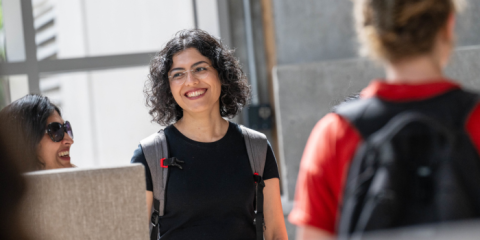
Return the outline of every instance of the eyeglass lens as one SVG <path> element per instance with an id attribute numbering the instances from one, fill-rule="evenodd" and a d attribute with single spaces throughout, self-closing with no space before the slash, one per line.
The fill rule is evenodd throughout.
<path id="1" fill-rule="evenodd" d="M 192 76 L 198 79 L 202 79 L 208 75 L 208 66 L 206 65 L 204 66 L 198 66 L 194 68 L 196 69 L 188 70 L 183 72 L 179 72 L 173 73 L 170 77 L 171 81 L 174 82 L 178 83 L 182 83 L 187 79 L 187 75 L 190 74 L 194 75 Z"/>
<path id="2" fill-rule="evenodd" d="M 64 132 L 62 124 L 55 122 L 50 124 L 49 125 L 49 134 L 53 141 L 58 142 L 62 140 L 64 136 Z"/>
<path id="3" fill-rule="evenodd" d="M 73 131 L 70 122 L 66 121 L 63 125 L 57 122 L 51 123 L 48 126 L 48 133 L 54 142 L 58 142 L 63 140 L 65 131 L 73 140 Z"/>
<path id="4" fill-rule="evenodd" d="M 65 126 L 65 130 L 69 136 L 73 139 L 74 139 L 73 130 L 69 121 L 66 121 L 64 125 Z"/>

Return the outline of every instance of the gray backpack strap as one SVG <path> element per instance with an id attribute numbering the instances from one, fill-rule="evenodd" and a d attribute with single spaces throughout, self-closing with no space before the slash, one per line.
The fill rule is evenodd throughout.
<path id="1" fill-rule="evenodd" d="M 163 130 L 161 130 L 140 141 L 141 146 L 148 165 L 150 169 L 153 185 L 153 193 L 154 199 L 151 211 L 151 221 L 150 228 L 152 240 L 157 240 L 159 233 L 159 225 L 158 227 L 159 217 L 164 215 L 165 199 L 165 192 L 168 174 L 168 168 L 161 167 L 161 159 L 168 158 L 168 147 L 166 138 Z"/>
<path id="2" fill-rule="evenodd" d="M 263 234 L 265 227 L 264 217 L 263 213 L 264 201 L 263 190 L 265 186 L 263 177 L 266 160 L 266 157 L 268 145 L 267 139 L 265 135 L 261 133 L 247 128 L 243 126 L 241 126 L 242 131 L 244 138 L 249 159 L 253 174 L 253 180 L 255 181 L 256 191 L 256 205 L 255 217 L 254 222 L 256 230 L 256 240 L 263 240 Z"/>
<path id="3" fill-rule="evenodd" d="M 266 136 L 264 134 L 254 130 L 241 126 L 242 132 L 243 133 L 249 159 L 252 170 L 253 173 L 257 173 L 261 176 L 263 176 L 265 166 L 267 150 L 268 144 Z"/>

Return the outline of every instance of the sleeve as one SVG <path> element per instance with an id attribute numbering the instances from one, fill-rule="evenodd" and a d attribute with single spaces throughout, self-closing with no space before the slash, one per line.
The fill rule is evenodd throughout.
<path id="1" fill-rule="evenodd" d="M 296 187 L 294 207 L 289 216 L 289 221 L 295 225 L 315 227 L 335 234 L 338 208 L 342 197 L 344 182 L 346 178 L 347 171 L 354 154 L 361 139 L 359 133 L 344 119 L 335 113 L 330 113 L 317 123 L 312 131 L 305 148 L 300 165 L 300 170 Z"/>
<path id="2" fill-rule="evenodd" d="M 466 129 L 471 139 L 473 144 L 479 153 L 480 155 L 480 104 L 477 104 L 477 105 L 473 110 L 468 119 L 466 123 Z"/>
<path id="3" fill-rule="evenodd" d="M 279 178 L 278 166 L 277 165 L 276 159 L 271 146 L 269 142 L 268 143 L 268 144 L 266 160 L 263 176 L 264 181 L 265 180 L 275 178 Z"/>
<path id="4" fill-rule="evenodd" d="M 131 159 L 131 163 L 139 163 L 143 164 L 145 168 L 146 186 L 146 190 L 149 191 L 153 191 L 153 184 L 151 176 L 150 170 L 145 157 L 142 150 L 141 145 L 138 145 L 138 147 L 134 152 L 133 156 Z"/>

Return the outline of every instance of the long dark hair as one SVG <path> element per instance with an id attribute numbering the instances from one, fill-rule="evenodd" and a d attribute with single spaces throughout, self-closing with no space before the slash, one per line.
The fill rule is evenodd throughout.
<path id="1" fill-rule="evenodd" d="M 175 101 L 171 92 L 168 77 L 168 73 L 173 63 L 173 56 L 178 53 L 188 48 L 195 48 L 212 62 L 212 65 L 218 72 L 221 83 L 220 108 L 220 113 L 222 117 L 233 118 L 247 103 L 250 92 L 250 88 L 247 83 L 245 75 L 238 61 L 233 55 L 233 51 L 227 48 L 218 40 L 206 32 L 201 30 L 183 30 L 178 32 L 152 60 L 150 66 L 150 73 L 144 89 L 146 96 L 146 103 L 150 108 L 149 112 L 154 121 L 162 125 L 167 125 L 180 119 L 183 115 L 183 110 Z"/>
<path id="2" fill-rule="evenodd" d="M 28 94 L 5 107 L 0 113 L 0 120 L 3 136 L 0 140 L 0 144 L 5 147 L 9 158 L 21 160 L 20 169 L 23 171 L 32 171 L 44 168 L 44 163 L 40 161 L 37 156 L 37 147 L 45 133 L 48 117 L 56 110 L 61 117 L 61 112 L 59 108 L 51 102 L 47 97 L 33 94 Z"/>

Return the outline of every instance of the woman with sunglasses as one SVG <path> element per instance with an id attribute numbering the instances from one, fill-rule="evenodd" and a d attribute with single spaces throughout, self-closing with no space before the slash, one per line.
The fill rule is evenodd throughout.
<path id="1" fill-rule="evenodd" d="M 164 131 L 168 145 L 169 156 L 183 161 L 182 168 L 169 168 L 166 185 L 164 215 L 159 218 L 160 239 L 256 239 L 256 231 L 253 223 L 254 213 L 255 186 L 245 143 L 240 126 L 225 119 L 234 117 L 247 103 L 250 90 L 238 61 L 234 58 L 233 53 L 212 36 L 202 30 L 185 30 L 177 33 L 152 60 L 148 84 L 146 85 L 147 105 L 151 107 L 150 113 L 154 121 L 165 127 Z M 287 239 L 280 197 L 279 176 L 275 158 L 270 146 L 268 146 L 263 176 L 265 187 L 263 191 L 264 197 L 264 221 L 266 227 L 263 234 L 267 240 L 274 239 Z M 150 169 L 140 145 L 132 158 L 133 163 L 142 163 L 146 167 L 147 189 L 147 207 L 149 215 L 152 207 L 154 189 Z"/>
<path id="2" fill-rule="evenodd" d="M 15 159 L 28 159 L 23 168 L 24 171 L 31 171 L 72 167 L 70 155 L 70 147 L 74 143 L 73 136 L 73 132 L 70 123 L 61 117 L 61 111 L 46 97 L 38 95 L 29 94 L 15 101 L 0 111 L 0 119 L 2 129 L 10 134 L 10 141 L 1 142 L 11 151 L 13 155 L 22 155 Z"/>

